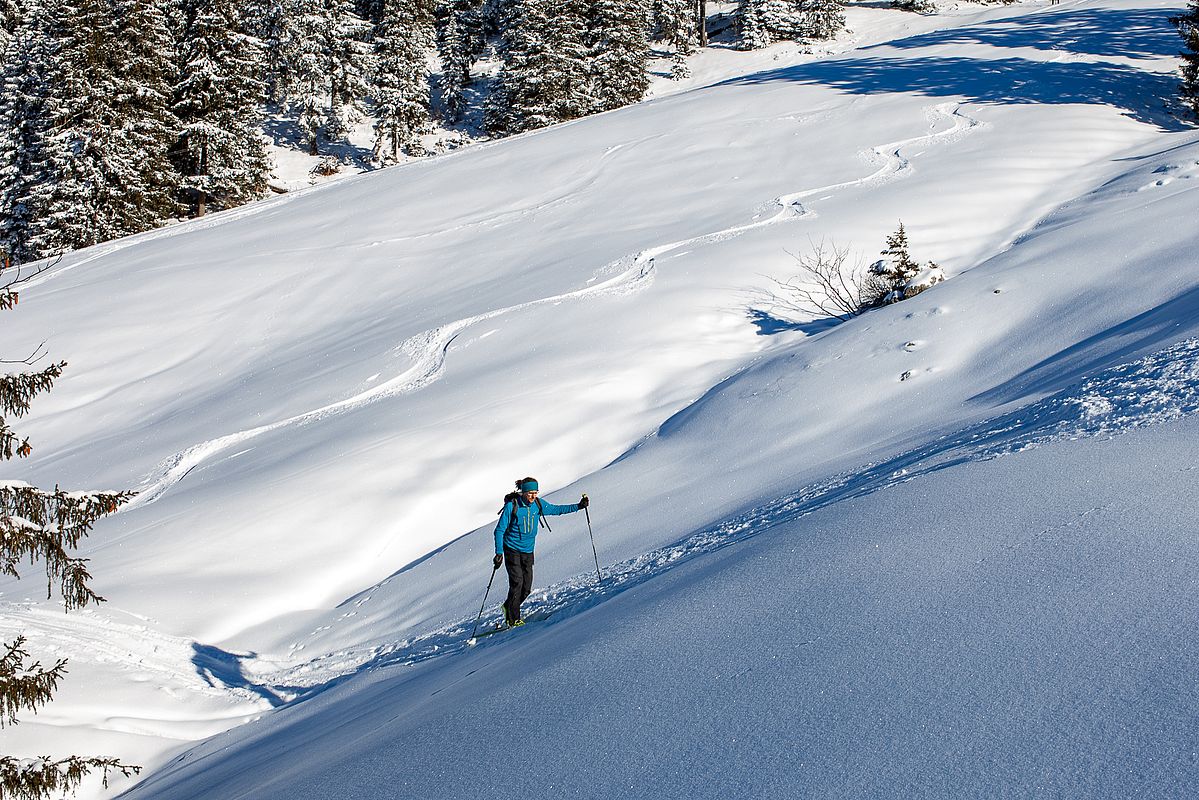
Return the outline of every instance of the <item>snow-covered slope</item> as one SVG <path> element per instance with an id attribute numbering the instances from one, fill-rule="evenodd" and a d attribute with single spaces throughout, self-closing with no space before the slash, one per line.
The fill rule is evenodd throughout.
<path id="1" fill-rule="evenodd" d="M 42 341 L 71 368 L 22 428 L 39 447 L 21 479 L 84 488 L 139 486 L 140 499 L 97 531 L 86 552 L 107 606 L 63 618 L 24 584 L 4 583 L 4 631 L 27 629 L 38 652 L 71 654 L 73 673 L 58 702 L 16 730 L 14 751 L 103 750 L 157 767 L 171 750 L 298 697 L 312 697 L 223 736 L 149 780 L 133 797 L 363 797 L 398 787 L 415 796 L 464 796 L 499 776 L 510 731 L 536 794 L 712 795 L 719 789 L 778 794 L 987 794 L 986 787 L 1122 787 L 1094 753 L 1148 757 L 1147 737 L 1180 753 L 1190 746 L 1180 725 L 1125 724 L 1127 696 L 1167 709 L 1178 688 L 1154 669 L 1194 669 L 1193 646 L 1156 635 L 1193 612 L 1182 570 L 1195 559 L 1183 522 L 1193 424 L 1183 421 L 1113 440 L 1061 441 L 1182 418 L 1195 410 L 1199 278 L 1193 269 L 1197 136 L 1165 113 L 1178 39 L 1166 20 L 1180 4 L 1143 0 L 961 9 L 930 19 L 879 12 L 918 30 L 862 48 L 743 75 L 572 124 L 345 181 L 79 253 L 38 279 L 4 322 L 16 352 Z M 794 272 L 793 254 L 825 239 L 872 260 L 901 218 L 918 259 L 938 261 L 951 279 L 919 297 L 833 328 L 774 319 L 755 292 Z M 486 583 L 498 497 L 522 474 L 535 474 L 560 502 L 591 494 L 597 547 L 610 575 L 597 589 L 584 520 L 567 516 L 538 542 L 538 602 L 552 617 L 467 653 L 463 643 Z M 1153 597 L 1160 614 L 1135 642 L 1147 657 L 1095 656 L 1089 633 L 1116 637 Z M 1084 710 L 1075 692 L 1118 675 L 1141 687 Z M 1179 787 L 1194 762 L 1155 760 L 1152 786 Z M 1080 574 L 1118 576 L 1107 617 L 1095 615 L 1104 582 L 1069 583 Z"/>

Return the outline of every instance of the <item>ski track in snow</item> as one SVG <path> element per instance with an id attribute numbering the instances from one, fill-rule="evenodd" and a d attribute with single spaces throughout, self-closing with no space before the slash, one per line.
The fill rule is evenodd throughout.
<path id="1" fill-rule="evenodd" d="M 916 144 L 927 144 L 939 140 L 954 140 L 980 123 L 962 113 L 959 103 L 948 102 L 925 109 L 932 120 L 946 119 L 953 123 L 947 129 L 878 146 L 868 151 L 871 158 L 884 162 L 875 172 L 865 177 L 803 190 L 778 197 L 772 203 L 778 210 L 769 217 L 647 249 L 607 264 L 597 275 L 617 273 L 614 277 L 586 288 L 478 314 L 426 331 L 403 342 L 396 350 L 414 357 L 413 365 L 397 377 L 348 398 L 276 422 L 233 433 L 192 446 L 167 460 L 137 488 L 138 495 L 117 513 L 124 513 L 155 502 L 199 465 L 231 447 L 282 428 L 305 425 L 386 398 L 414 392 L 436 381 L 444 372 L 447 350 L 458 335 L 478 323 L 530 308 L 588 296 L 624 294 L 640 290 L 652 282 L 657 258 L 678 249 L 727 240 L 749 231 L 787 221 L 816 216 L 800 202 L 808 197 L 855 188 L 876 186 L 912 173 L 911 161 L 901 154 L 902 149 Z M 68 267 L 74 268 L 127 246 L 133 242 L 112 247 Z M 495 217 L 482 221 L 467 223 L 455 229 L 482 224 L 495 224 Z M 546 201 L 551 204 L 567 200 L 573 191 Z M 580 181 L 580 187 L 596 180 L 598 171 Z M 506 212 L 500 217 L 531 213 L 529 209 Z M 226 212 L 213 225 L 228 221 L 232 212 Z M 263 207 L 246 211 L 241 217 L 260 212 Z M 135 240 L 142 241 L 160 237 L 148 234 Z M 161 233 L 164 237 L 181 231 L 170 230 Z M 438 235 L 449 231 L 438 231 L 426 235 Z M 611 148 L 604 157 L 620 149 Z"/>
<path id="2" fill-rule="evenodd" d="M 542 619 L 550 624 L 576 615 L 691 559 L 720 550 L 844 500 L 864 496 L 955 465 L 993 459 L 1057 441 L 1113 436 L 1119 433 L 1190 416 L 1199 412 L 1199 339 L 1188 339 L 1144 358 L 1106 370 L 1067 389 L 1009 413 L 994 417 L 896 456 L 803 488 L 695 533 L 679 542 L 605 568 L 602 584 L 590 572 L 533 593 L 529 599 L 531 625 L 509 635 L 523 635 L 538 628 Z M 366 646 L 329 653 L 297 665 L 281 668 L 265 661 L 245 663 L 245 671 L 278 697 L 307 697 L 364 670 L 393 666 L 408 666 L 465 651 L 476 618 L 473 614 L 447 626 L 394 644 Z M 1025 547 L 1102 509 L 1094 509 L 1055 528 L 1038 531 L 1012 547 Z M 498 614 L 487 614 L 478 627 L 481 632 L 498 624 Z M 499 645 L 506 637 L 478 641 L 478 647 Z M 370 600 L 369 593 L 355 602 L 356 607 Z"/>
<path id="3" fill-rule="evenodd" d="M 414 363 L 403 373 L 379 385 L 342 400 L 276 422 L 237 432 L 198 444 L 170 458 L 156 474 L 137 488 L 138 495 L 117 513 L 122 513 L 154 502 L 200 464 L 231 447 L 282 428 L 306 425 L 334 415 L 357 409 L 379 400 L 416 391 L 436 381 L 444 373 L 447 350 L 461 333 L 475 324 L 517 311 L 584 297 L 627 294 L 638 290 L 653 280 L 653 264 L 636 264 L 608 280 L 586 288 L 486 312 L 450 323 L 414 336 L 399 345 L 394 351 L 412 355 Z"/>
<path id="4" fill-rule="evenodd" d="M 808 189 L 775 198 L 768 206 L 776 209 L 772 215 L 762 218 L 765 211 L 758 213 L 751 222 L 644 250 L 634 258 L 637 263 L 649 262 L 670 252 L 687 247 L 728 240 L 752 230 L 790 221 L 818 216 L 816 212 L 807 208 L 801 201 L 810 197 L 856 188 L 872 188 L 911 174 L 913 170 L 910 160 L 902 154 L 902 149 L 919 144 L 930 144 L 939 140 L 954 141 L 982 123 L 963 114 L 959 103 L 947 102 L 926 108 L 926 112 L 933 121 L 948 119 L 952 125 L 947 129 L 874 147 L 864 153 L 869 160 L 882 161 L 882 165 L 874 172 L 864 177 Z"/>

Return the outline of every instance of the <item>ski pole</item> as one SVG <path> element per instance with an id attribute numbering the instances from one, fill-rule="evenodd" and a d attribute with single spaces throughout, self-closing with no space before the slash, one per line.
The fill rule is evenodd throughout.
<path id="1" fill-rule="evenodd" d="M 478 617 L 477 618 L 472 631 L 470 639 L 474 640 L 477 627 L 481 619 L 482 614 L 485 607 L 487 598 L 496 573 L 498 572 L 499 566 L 493 566 L 493 571 L 488 583 Z"/>
<path id="2" fill-rule="evenodd" d="M 589 514 L 589 508 L 584 508 L 586 518 L 594 556 L 596 565 L 598 582 L 602 583 L 602 576 L 599 564 Z"/>

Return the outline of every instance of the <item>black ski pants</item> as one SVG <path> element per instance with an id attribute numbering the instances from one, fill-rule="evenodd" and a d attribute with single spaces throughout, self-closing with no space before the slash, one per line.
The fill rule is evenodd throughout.
<path id="1" fill-rule="evenodd" d="M 509 548 L 504 548 L 504 561 L 508 575 L 509 591 L 505 604 L 508 618 L 513 621 L 520 619 L 521 615 L 521 606 L 531 592 L 533 577 L 534 554 L 517 551 Z"/>

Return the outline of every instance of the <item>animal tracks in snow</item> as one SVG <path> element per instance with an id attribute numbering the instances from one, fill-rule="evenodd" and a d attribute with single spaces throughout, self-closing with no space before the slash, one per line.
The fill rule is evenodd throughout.
<path id="1" fill-rule="evenodd" d="M 1199 177 L 1199 161 L 1190 164 L 1178 165 L 1165 165 L 1158 168 L 1153 172 L 1157 177 L 1149 183 L 1140 187 L 1137 191 L 1140 192 L 1166 186 L 1177 180 L 1188 180 Z"/>

